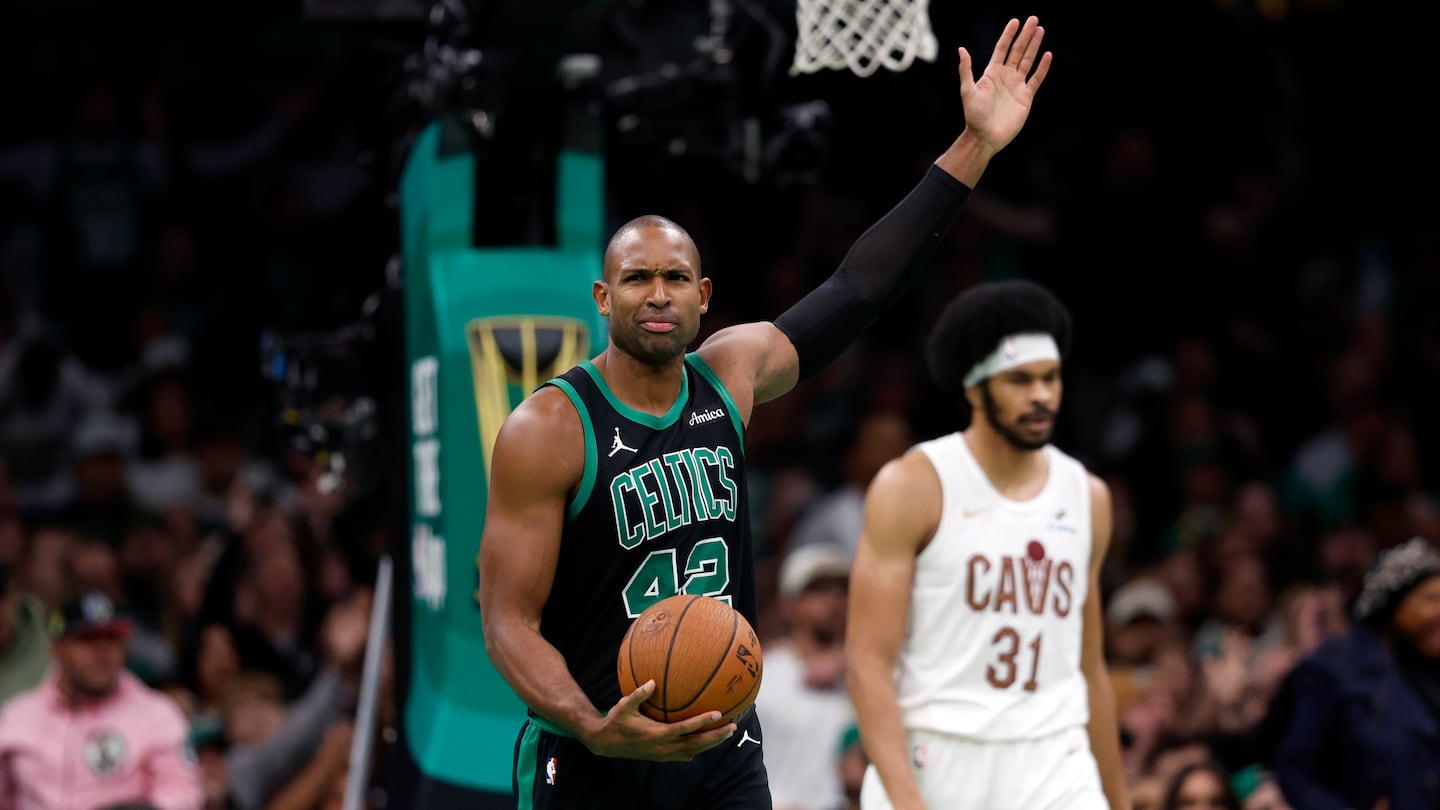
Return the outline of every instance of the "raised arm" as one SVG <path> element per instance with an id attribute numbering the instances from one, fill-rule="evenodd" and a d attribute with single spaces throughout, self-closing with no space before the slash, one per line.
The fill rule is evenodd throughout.
<path id="1" fill-rule="evenodd" d="M 960 94 L 965 116 L 965 129 L 916 186 L 901 202 L 859 237 L 833 276 L 772 322 L 744 324 L 718 331 L 699 350 L 725 382 L 742 408 L 779 397 L 832 361 L 890 306 L 925 266 L 992 157 L 1017 135 L 1026 121 L 1035 95 L 1049 70 L 1051 54 L 1039 51 L 1044 31 L 1033 16 L 1022 25 L 1015 19 L 1007 24 L 980 79 L 973 79 L 969 52 L 959 48 Z"/>
<path id="2" fill-rule="evenodd" d="M 1099 582 L 1099 574 L 1109 547 L 1113 523 L 1111 498 L 1106 483 L 1094 476 L 1090 476 L 1092 518 L 1092 551 L 1089 572 L 1088 596 L 1084 607 L 1081 667 L 1086 679 L 1089 714 L 1087 728 L 1091 749 L 1098 765 L 1103 789 L 1112 810 L 1129 810 L 1130 806 L 1121 757 L 1118 725 L 1112 684 L 1104 657 L 1102 597 Z"/>
<path id="3" fill-rule="evenodd" d="M 735 724 L 691 734 L 720 719 L 719 711 L 671 724 L 658 723 L 640 714 L 639 706 L 655 689 L 651 680 L 604 712 L 594 706 L 570 673 L 562 654 L 541 635 L 541 615 L 554 580 L 567 504 L 582 476 L 584 461 L 583 432 L 577 412 L 562 392 L 546 386 L 522 402 L 502 426 L 494 446 L 485 526 L 480 545 L 478 594 L 486 651 L 497 670 L 526 705 L 541 716 L 567 730 L 597 754 L 614 757 L 661 760 L 687 760 L 728 738 Z"/>
<path id="4" fill-rule="evenodd" d="M 924 453 L 914 450 L 889 463 L 878 473 L 867 493 L 864 523 L 851 575 L 845 652 L 848 691 L 857 712 L 857 720 L 865 750 L 876 767 L 895 810 L 925 808 L 909 762 L 908 745 L 899 707 L 894 672 L 909 613 L 916 558 L 940 521 L 941 485 L 933 467 Z"/>

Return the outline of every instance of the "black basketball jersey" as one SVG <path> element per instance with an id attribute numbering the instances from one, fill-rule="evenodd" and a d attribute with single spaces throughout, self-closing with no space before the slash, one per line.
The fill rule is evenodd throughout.
<path id="1" fill-rule="evenodd" d="M 615 668 L 619 645 L 634 618 L 659 600 L 680 593 L 709 595 L 731 603 L 754 626 L 758 626 L 740 413 L 714 371 L 696 354 L 685 357 L 685 375 L 675 405 L 664 415 L 654 416 L 631 409 L 614 396 L 597 368 L 588 360 L 547 383 L 567 394 L 579 412 L 585 435 L 585 464 L 582 482 L 568 508 L 552 589 L 542 613 L 541 634 L 562 653 L 574 678 L 600 710 L 607 710 L 621 697 Z"/>

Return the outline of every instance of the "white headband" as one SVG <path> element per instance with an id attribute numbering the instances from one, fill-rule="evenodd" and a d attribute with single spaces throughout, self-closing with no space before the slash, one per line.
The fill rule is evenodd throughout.
<path id="1" fill-rule="evenodd" d="M 968 388 L 1004 371 L 1032 362 L 1060 359 L 1060 352 L 1053 337 L 1045 333 L 1014 334 L 1003 339 L 995 350 L 976 364 L 964 377 L 963 386 Z"/>

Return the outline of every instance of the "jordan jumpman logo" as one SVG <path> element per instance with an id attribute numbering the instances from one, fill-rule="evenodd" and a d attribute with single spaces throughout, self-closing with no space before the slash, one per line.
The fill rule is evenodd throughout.
<path id="1" fill-rule="evenodd" d="M 627 450 L 631 452 L 637 452 L 636 448 L 625 445 L 620 435 L 619 428 L 615 427 L 615 435 L 610 452 L 607 457 L 612 457 L 621 450 Z"/>

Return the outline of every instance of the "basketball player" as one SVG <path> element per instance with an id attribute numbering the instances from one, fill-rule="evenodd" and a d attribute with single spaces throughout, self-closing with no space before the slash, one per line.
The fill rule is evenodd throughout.
<path id="1" fill-rule="evenodd" d="M 1020 132 L 1052 58 L 1039 50 L 1043 32 L 1034 17 L 1008 23 L 980 80 L 973 79 L 969 54 L 958 51 L 965 128 L 910 194 L 860 238 L 832 277 L 775 320 L 723 328 L 689 354 L 712 291 L 691 238 L 679 225 L 655 215 L 623 225 L 610 240 L 593 294 L 600 314 L 609 317 L 609 344 L 603 352 L 536 390 L 506 419 L 494 447 L 486 526 L 480 545 L 478 594 L 488 655 L 530 712 L 516 745 L 515 786 L 521 808 L 770 808 L 770 797 L 761 752 L 764 736 L 755 712 L 717 728 L 718 711 L 666 725 L 638 713 L 654 682 L 620 695 L 615 663 L 620 641 L 634 618 L 658 600 L 682 592 L 726 599 L 756 627 L 758 622 L 742 440 L 753 407 L 783 394 L 836 357 L 895 299 L 931 253 L 993 156 Z"/>
<path id="2" fill-rule="evenodd" d="M 930 336 L 927 360 L 936 383 L 955 393 L 973 418 L 965 430 L 921 443 L 883 468 L 867 491 L 864 527 L 852 572 L 847 640 L 847 684 L 871 764 L 861 792 L 864 810 L 900 809 L 1069 810 L 1127 808 L 1110 680 L 1102 656 L 1100 596 L 1096 581 L 1110 538 L 1112 518 L 1108 488 L 1079 463 L 1049 443 L 1061 399 L 1061 360 L 1071 340 L 1071 316 L 1050 292 L 1030 282 L 1012 281 L 973 286 L 950 303 Z"/>

